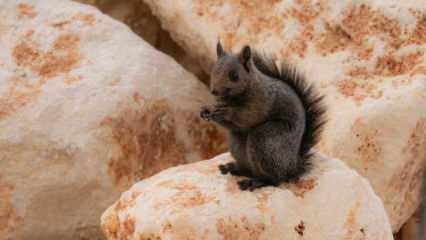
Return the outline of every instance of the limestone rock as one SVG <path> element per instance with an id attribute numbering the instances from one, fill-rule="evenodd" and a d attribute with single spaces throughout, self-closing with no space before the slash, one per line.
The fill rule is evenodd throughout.
<path id="1" fill-rule="evenodd" d="M 422 220 L 421 215 L 419 209 L 416 213 L 407 220 L 401 228 L 399 233 L 400 237 L 401 240 L 420 240 L 425 239 L 425 235 L 423 234 L 425 226 L 422 224 Z"/>
<path id="2" fill-rule="evenodd" d="M 75 0 L 78 2 L 88 4 L 95 6 L 104 13 L 124 23 L 130 27 L 134 32 L 140 36 L 149 43 L 154 46 L 158 39 L 159 32 L 163 31 L 157 18 L 153 16 L 148 6 L 141 1 L 137 0 L 130 0 L 126 1 L 118 0 Z"/>
<path id="3" fill-rule="evenodd" d="M 246 44 L 250 44 L 259 50 L 273 55 L 277 60 L 286 59 L 298 66 L 326 97 L 329 108 L 329 121 L 319 149 L 327 154 L 342 160 L 368 178 L 375 190 L 383 200 L 395 232 L 413 212 L 420 202 L 421 170 L 426 158 L 426 55 L 426 5 L 420 0 L 397 1 L 369 0 L 365 1 L 335 0 L 306 1 L 298 0 L 239 1 L 231 0 L 186 0 L 171 2 L 165 0 L 145 0 L 150 6 L 177 42 L 203 62 L 207 71 L 215 59 L 215 45 L 219 38 L 227 49 L 236 51 Z"/>
<path id="4" fill-rule="evenodd" d="M 197 78 L 205 83 L 208 82 L 208 75 L 203 70 L 198 62 L 173 41 L 168 32 L 162 29 L 159 20 L 152 14 L 150 9 L 143 1 L 139 0 L 75 0 L 75 1 L 95 6 L 101 10 L 104 13 L 128 25 L 131 29 L 133 31 L 157 49 L 172 57 L 187 70 L 195 74 Z"/>
<path id="5" fill-rule="evenodd" d="M 228 175 L 221 175 L 217 167 L 220 164 L 231 160 L 230 154 L 223 154 L 213 159 L 172 168 L 135 184 L 130 190 L 122 194 L 121 198 L 102 215 L 102 227 L 108 239 L 113 240 L 119 239 L 128 240 L 151 239 L 205 239 L 260 240 L 313 239 L 317 240 L 342 239 L 393 239 L 390 225 L 382 203 L 366 180 L 337 160 L 329 159 L 317 154 L 314 161 L 314 170 L 302 178 L 299 182 L 291 184 L 284 183 L 279 187 L 266 187 L 252 192 L 239 190 L 236 177 Z"/>
<path id="6" fill-rule="evenodd" d="M 126 26 L 102 14 L 93 7 L 68 1 L 32 0 L 2 0 L 0 4 L 0 119 L 0 239 L 44 239 L 96 239 L 101 236 L 98 221 L 102 211 L 116 200 L 120 193 L 136 181 L 169 167 L 211 157 L 225 150 L 223 134 L 214 126 L 198 118 L 199 106 L 210 101 L 207 89 L 191 74 L 187 72 L 168 56 L 157 51 L 130 31 Z"/>

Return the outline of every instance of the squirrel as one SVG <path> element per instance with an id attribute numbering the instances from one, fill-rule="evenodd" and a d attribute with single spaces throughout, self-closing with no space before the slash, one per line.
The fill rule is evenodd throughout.
<path id="1" fill-rule="evenodd" d="M 277 64 L 270 58 L 251 50 L 249 45 L 244 46 L 238 54 L 232 54 L 225 52 L 219 40 L 216 48 L 217 60 L 212 69 L 210 76 L 210 90 L 217 100 L 216 105 L 201 107 L 200 117 L 208 121 L 213 121 L 228 130 L 231 155 L 236 161 L 218 166 L 221 173 L 247 177 L 247 179 L 238 181 L 239 189 L 252 191 L 265 186 L 277 186 L 283 182 L 295 181 L 310 169 L 312 153 L 311 148 L 316 144 L 325 123 L 325 108 L 323 104 L 323 97 L 316 92 L 313 86 L 308 84 L 304 77 L 288 64 L 283 62 L 280 70 Z"/>

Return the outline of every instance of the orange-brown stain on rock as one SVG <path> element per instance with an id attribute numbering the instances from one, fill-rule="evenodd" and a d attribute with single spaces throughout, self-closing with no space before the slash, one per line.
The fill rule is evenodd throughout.
<path id="1" fill-rule="evenodd" d="M 71 85 L 78 82 L 82 80 L 84 78 L 81 76 L 66 76 L 64 80 L 64 83 L 67 85 Z"/>
<path id="2" fill-rule="evenodd" d="M 422 11 L 411 10 L 417 21 L 413 32 L 408 25 L 401 24 L 398 18 L 386 16 L 381 9 L 377 9 L 366 4 L 352 4 L 342 11 L 342 21 L 331 24 L 323 20 L 325 31 L 321 28 L 315 29 L 315 23 L 319 18 L 320 14 L 325 10 L 320 1 L 313 3 L 309 1 L 301 0 L 294 1 L 289 9 L 279 13 L 276 12 L 275 5 L 280 1 L 253 1 L 249 2 L 239 1 L 207 0 L 209 1 L 194 1 L 194 11 L 199 18 L 206 21 L 214 21 L 223 23 L 223 30 L 218 34 L 226 49 L 231 49 L 234 45 L 250 44 L 255 45 L 266 39 L 270 39 L 270 35 L 281 37 L 288 40 L 288 44 L 279 51 L 278 56 L 288 59 L 295 57 L 304 58 L 307 52 L 309 43 L 313 43 L 317 51 L 323 56 L 348 49 L 350 56 L 345 60 L 350 63 L 354 60 L 367 61 L 369 65 L 375 65 L 373 69 L 360 72 L 354 64 L 348 64 L 347 72 L 352 76 L 359 74 L 358 77 L 367 78 L 369 82 L 374 82 L 373 76 L 384 76 L 405 74 L 411 71 L 422 57 L 423 53 L 416 52 L 406 53 L 403 57 L 395 53 L 402 48 L 410 44 L 421 44 L 426 43 L 426 15 Z M 296 19 L 300 24 L 298 34 L 290 39 L 284 35 L 284 26 L 288 19 Z M 373 58 L 373 52 L 377 44 L 368 40 L 372 37 L 382 40 L 387 55 L 379 57 L 379 59 Z M 359 105 L 366 97 L 378 98 L 382 97 L 382 91 L 370 93 L 353 95 Z M 229 5 L 238 20 L 230 20 L 221 10 L 225 9 L 224 5 Z M 372 84 L 373 87 L 378 84 Z"/>
<path id="3" fill-rule="evenodd" d="M 126 208 L 126 204 L 124 203 L 122 199 L 120 199 L 115 205 L 114 209 L 115 211 L 119 211 Z"/>
<path id="4" fill-rule="evenodd" d="M 188 219 L 189 215 L 183 214 L 179 214 L 178 219 L 175 219 L 174 222 L 176 226 L 171 225 L 168 220 L 164 221 L 162 226 L 163 230 L 166 229 L 166 231 L 162 231 L 162 234 L 159 234 L 160 238 L 159 239 L 194 240 L 206 240 L 206 232 L 208 236 L 208 232 L 207 227 L 203 226 L 197 229 L 195 225 L 192 225 Z M 158 232 L 158 230 L 155 231 Z"/>
<path id="5" fill-rule="evenodd" d="M 358 212 L 361 205 L 361 204 L 358 200 L 352 207 L 349 211 L 346 220 L 343 225 L 344 229 L 345 231 L 346 229 L 346 235 L 343 239 L 353 239 L 366 240 L 366 236 L 365 232 L 366 232 L 364 228 L 360 226 L 360 224 L 358 220 Z"/>
<path id="6" fill-rule="evenodd" d="M 342 21 L 342 25 L 346 31 L 346 32 L 350 33 L 351 37 L 356 43 L 360 44 L 367 40 L 367 38 L 373 35 L 378 35 L 389 44 L 394 47 L 398 47 L 402 42 L 401 36 L 402 34 L 402 30 L 398 20 L 387 17 L 384 14 L 377 10 L 372 9 L 371 7 L 365 4 L 361 4 L 347 9 L 343 12 L 344 16 Z"/>
<path id="7" fill-rule="evenodd" d="M 37 13 L 33 5 L 26 4 L 20 3 L 22 4 L 18 4 L 16 8 L 17 12 L 18 19 L 22 19 L 29 18 L 29 19 L 33 18 L 37 16 Z"/>
<path id="8" fill-rule="evenodd" d="M 345 222 L 344 223 L 344 228 L 346 231 L 346 238 L 344 239 L 354 239 L 355 236 L 360 234 L 359 229 L 359 225 L 357 217 L 360 206 L 361 205 L 359 201 L 357 201 L 350 209 Z"/>
<path id="9" fill-rule="evenodd" d="M 359 118 L 354 121 L 351 130 L 357 141 L 356 147 L 356 151 L 364 161 L 372 163 L 372 162 L 376 162 L 380 160 L 383 153 L 381 144 L 376 137 L 380 137 L 380 132 L 377 128 L 373 128 L 369 126 L 360 118 Z"/>
<path id="10" fill-rule="evenodd" d="M 33 64 L 39 64 L 41 55 L 36 45 L 37 44 L 25 42 L 22 42 L 15 46 L 13 50 L 13 56 L 18 66 L 28 67 L 32 68 Z"/>
<path id="11" fill-rule="evenodd" d="M 341 26 L 331 26 L 330 24 L 326 24 L 325 26 L 326 32 L 320 35 L 316 41 L 316 47 L 319 52 L 324 56 L 328 54 L 330 54 L 343 50 L 349 46 L 351 40 L 351 36 L 345 31 L 343 30 Z"/>
<path id="12" fill-rule="evenodd" d="M 387 54 L 378 58 L 376 62 L 370 64 L 375 64 L 374 69 L 367 74 L 363 73 L 364 77 L 381 76 L 394 76 L 408 73 L 413 70 L 420 61 L 425 53 L 422 51 L 410 52 L 400 56 L 396 54 L 396 51 L 407 45 L 414 44 L 422 44 L 426 42 L 425 34 L 426 32 L 426 15 L 414 11 L 413 14 L 417 19 L 416 27 L 414 31 L 410 33 L 402 27 L 398 20 L 385 16 L 380 10 L 374 9 L 364 4 L 347 9 L 343 12 L 344 16 L 341 26 L 351 41 L 346 47 L 350 47 L 357 55 L 362 60 L 368 60 L 371 58 L 372 48 L 368 44 L 367 40 L 372 36 L 376 36 L 382 40 Z"/>
<path id="13" fill-rule="evenodd" d="M 139 240 L 159 240 L 163 239 L 159 236 L 151 233 L 152 234 L 140 234 L 139 236 Z"/>
<path id="14" fill-rule="evenodd" d="M 30 69 L 41 77 L 43 77 L 42 82 L 45 82 L 47 78 L 55 77 L 60 74 L 66 73 L 77 67 L 82 57 L 79 51 L 79 47 L 80 39 L 78 35 L 71 33 L 66 33 L 58 36 L 54 42 L 52 48 L 46 52 L 39 49 L 38 44 L 29 39 L 25 39 L 16 45 L 13 51 L 13 56 L 15 61 L 18 66 Z"/>
<path id="15" fill-rule="evenodd" d="M 39 84 L 34 84 L 24 77 L 20 76 L 15 76 L 10 78 L 9 83 L 10 81 L 10 86 L 8 91 L 0 97 L 0 119 L 9 115 L 15 112 L 20 108 L 25 106 L 29 103 L 34 101 L 40 95 L 41 91 Z"/>
<path id="16" fill-rule="evenodd" d="M 358 77 L 347 78 L 340 80 L 336 81 L 336 87 L 337 91 L 346 97 L 352 98 L 357 104 L 361 104 L 366 98 L 377 99 L 381 98 L 383 95 L 383 90 L 379 86 L 383 79 L 369 79 L 364 76 L 368 76 L 368 72 L 361 68 L 355 68 L 346 74 L 351 75 L 355 75 Z"/>
<path id="17" fill-rule="evenodd" d="M 421 45 L 426 43 L 426 13 L 422 11 L 419 11 L 413 10 L 412 13 L 416 18 L 417 20 L 415 29 L 410 36 L 406 44 L 416 44 Z"/>
<path id="18" fill-rule="evenodd" d="M 413 69 L 410 73 L 410 77 L 411 77 L 415 75 L 426 75 L 426 66 L 417 66 L 417 67 Z"/>
<path id="19" fill-rule="evenodd" d="M 137 180 L 148 177 L 164 169 L 186 163 L 185 156 L 189 150 L 199 153 L 202 158 L 208 159 L 226 150 L 225 146 L 223 133 L 216 127 L 209 123 L 202 122 L 195 114 L 182 110 L 177 111 L 173 109 L 168 100 L 162 100 L 148 101 L 144 101 L 144 107 L 139 110 L 126 110 L 117 118 L 107 118 L 100 125 L 111 129 L 111 139 L 119 148 L 113 151 L 113 156 L 109 164 L 109 172 L 113 178 L 116 184 L 121 184 L 128 185 Z M 185 119 L 185 128 L 188 132 L 188 139 L 181 139 L 176 136 L 177 128 L 176 124 L 177 114 Z M 132 99 L 140 103 L 142 99 L 139 95 L 134 95 Z M 184 141 L 191 140 L 190 149 L 185 146 Z"/>
<path id="20" fill-rule="evenodd" d="M 115 206 L 114 209 L 116 211 L 121 211 L 121 210 L 133 207 L 136 203 L 136 201 L 142 193 L 140 192 L 133 192 L 129 198 L 127 199 L 123 199 L 123 198 L 119 200 L 118 201 Z"/>
<path id="21" fill-rule="evenodd" d="M 354 67 L 350 69 L 345 73 L 349 76 L 352 77 L 366 78 L 370 76 L 371 74 L 367 68 L 365 67 Z M 353 92 L 352 95 L 354 95 Z"/>
<path id="22" fill-rule="evenodd" d="M 112 118 L 106 118 L 101 124 L 102 127 L 106 127 L 111 130 L 110 137 L 111 144 L 115 144 L 118 148 L 112 150 L 112 156 L 109 164 L 109 173 L 112 177 L 115 183 L 119 185 L 128 186 L 136 181 L 150 176 L 164 169 L 181 164 L 185 163 L 185 149 L 182 142 L 176 136 L 176 125 L 173 111 L 167 100 L 157 100 L 159 101 L 147 102 L 142 110 L 127 110 L 123 111 L 120 117 Z"/>
<path id="23" fill-rule="evenodd" d="M 292 57 L 295 53 L 299 58 L 304 58 L 306 54 L 308 47 L 308 43 L 314 40 L 315 36 L 315 31 L 314 22 L 318 17 L 323 8 L 322 3 L 318 2 L 314 4 L 304 0 L 298 0 L 294 1 L 295 6 L 292 7 L 283 15 L 291 17 L 299 22 L 300 26 L 299 35 L 290 40 L 289 44 L 284 48 L 280 54 L 285 58 L 288 59 Z"/>
<path id="24" fill-rule="evenodd" d="M 17 230 L 24 222 L 23 218 L 17 215 L 16 211 L 11 201 L 11 195 L 14 190 L 13 186 L 4 182 L 0 180 L 0 236 L 7 236 Z"/>
<path id="25" fill-rule="evenodd" d="M 187 123 L 186 127 L 188 132 L 188 135 L 192 141 L 191 145 L 194 151 L 200 153 L 202 159 L 209 159 L 227 150 L 226 138 L 225 133 L 216 126 L 203 120 L 201 120 L 199 116 L 190 112 L 184 114 Z M 192 127 L 197 125 L 197 128 Z"/>
<path id="26" fill-rule="evenodd" d="M 345 229 L 350 230 L 348 229 L 353 229 L 355 225 L 357 222 L 357 213 L 361 203 L 357 202 L 355 204 L 350 210 L 347 216 L 346 220 L 344 224 Z"/>
<path id="27" fill-rule="evenodd" d="M 133 95 L 133 98 L 134 102 L 140 105 L 142 104 L 143 98 L 139 93 L 135 92 Z"/>
<path id="28" fill-rule="evenodd" d="M 415 128 L 413 129 L 408 141 L 407 144 L 403 150 L 404 153 L 411 155 L 411 159 L 420 159 L 425 158 L 426 154 L 426 118 L 420 118 L 417 122 Z"/>
<path id="29" fill-rule="evenodd" d="M 350 49 L 354 55 L 358 58 L 362 60 L 367 60 L 371 59 L 373 52 L 373 47 L 367 45 L 361 42 L 357 42 L 353 40 L 351 35 L 340 25 L 332 25 L 328 23 L 325 23 L 325 32 L 321 33 L 315 33 L 314 40 L 315 46 L 318 52 L 323 56 L 325 56 L 348 49 Z"/>
<path id="30" fill-rule="evenodd" d="M 55 41 L 53 45 L 53 49 L 47 52 L 44 57 L 44 65 L 40 66 L 39 73 L 41 76 L 48 77 L 53 77 L 63 73 L 69 72 L 76 67 L 81 59 L 81 55 L 78 50 L 79 48 L 80 39 L 78 35 L 70 33 L 59 35 Z"/>
<path id="31" fill-rule="evenodd" d="M 114 214 L 109 215 L 102 226 L 102 229 L 105 235 L 113 239 L 117 239 L 120 229 L 120 221 L 118 216 L 116 213 L 112 213 Z"/>
<path id="32" fill-rule="evenodd" d="M 265 213 L 269 208 L 268 209 L 268 204 L 270 197 L 271 196 L 273 192 L 265 189 L 261 192 L 257 193 L 256 196 L 257 201 L 256 203 L 256 207 L 260 212 Z"/>
<path id="33" fill-rule="evenodd" d="M 260 239 L 261 235 L 262 235 L 266 228 L 264 223 L 252 223 L 245 217 L 243 216 L 239 218 L 233 218 L 229 217 L 225 218 L 219 218 L 216 222 L 216 229 L 218 233 L 222 236 L 223 240 L 255 240 Z"/>
<path id="34" fill-rule="evenodd" d="M 248 39 L 247 36 L 261 36 L 276 33 L 282 31 L 284 22 L 278 14 L 274 14 L 275 5 L 281 1 L 277 0 L 236 1 L 210 0 L 205 1 L 197 0 L 199 1 L 194 1 L 193 10 L 196 15 L 203 20 L 208 21 L 215 21 L 219 20 L 224 23 L 228 22 L 228 16 L 221 13 L 219 9 L 223 6 L 229 4 L 233 10 L 233 14 L 238 15 L 238 21 L 233 24 L 225 24 L 223 30 L 220 34 L 220 38 L 223 43 L 225 48 L 229 49 L 236 44 L 242 42 L 251 42 L 252 44 L 256 42 L 255 38 Z M 238 34 L 240 28 L 249 34 Z M 258 12 L 265 13 L 262 15 L 258 14 Z"/>
<path id="35" fill-rule="evenodd" d="M 283 184 L 286 188 L 294 193 L 296 197 L 304 198 L 304 196 L 305 194 L 313 189 L 317 186 L 317 179 L 313 178 L 311 179 L 302 179 L 293 184 L 294 183 L 283 183 Z"/>
<path id="36" fill-rule="evenodd" d="M 110 239 L 130 239 L 133 235 L 135 231 L 135 219 L 132 217 L 128 215 L 125 216 L 123 221 L 121 223 L 117 212 L 115 212 L 110 215 L 109 215 L 102 226 L 102 229 L 105 235 L 106 236 Z"/>
<path id="37" fill-rule="evenodd" d="M 403 193 L 393 197 L 386 200 L 392 202 L 393 198 L 397 199 L 396 203 L 392 204 L 392 210 L 389 217 L 391 219 L 400 219 L 406 211 L 407 206 L 417 205 L 420 201 L 420 193 L 421 187 L 417 184 L 421 184 L 421 178 L 422 174 L 415 174 L 421 172 L 422 166 L 424 161 L 414 161 L 412 158 L 401 166 L 401 170 L 394 173 L 388 185 L 389 187 L 388 192 L 393 191 Z M 413 189 L 409 189 L 411 185 L 415 187 Z"/>
<path id="38" fill-rule="evenodd" d="M 282 53 L 286 56 L 288 56 L 291 54 L 297 54 L 300 58 L 304 58 L 305 57 L 305 53 L 307 49 L 308 45 L 307 46 L 307 41 L 305 41 L 300 37 L 293 40 L 291 41 L 285 50 L 286 52 Z"/>
<path id="39" fill-rule="evenodd" d="M 91 14 L 86 14 L 78 13 L 71 19 L 73 20 L 77 20 L 82 22 L 86 25 L 89 26 L 93 26 L 95 22 L 95 17 Z"/>
<path id="40" fill-rule="evenodd" d="M 192 191 L 197 189 L 197 187 L 192 183 L 188 181 L 182 181 L 170 180 L 166 180 L 156 184 L 156 186 L 161 187 L 168 188 L 180 191 Z"/>
<path id="41" fill-rule="evenodd" d="M 197 187 L 193 183 L 185 181 L 177 181 L 169 180 L 161 182 L 156 186 L 168 188 L 175 190 L 175 193 L 168 199 L 159 202 L 155 204 L 154 208 L 161 208 L 165 206 L 165 205 L 172 206 L 177 209 L 182 208 L 191 208 L 195 207 L 214 202 L 217 202 L 217 198 L 214 196 L 207 196 Z"/>
<path id="42" fill-rule="evenodd" d="M 419 51 L 407 54 L 402 56 L 396 57 L 397 56 L 388 55 L 382 56 L 378 58 L 375 68 L 375 74 L 383 76 L 392 76 L 404 74 L 408 73 L 414 69 L 418 64 L 422 62 L 423 57 L 424 53 L 423 51 Z"/>
<path id="43" fill-rule="evenodd" d="M 139 198 L 142 194 L 142 192 L 134 192 L 131 194 L 130 201 L 129 199 L 130 203 L 134 203 L 138 197 Z"/>
<path id="44" fill-rule="evenodd" d="M 389 184 L 390 188 L 396 192 L 400 192 L 404 193 L 403 200 L 397 202 L 401 204 L 394 204 L 392 213 L 396 216 L 399 216 L 404 213 L 407 205 L 416 205 L 420 203 L 421 189 L 423 178 L 423 170 L 425 166 L 426 158 L 425 160 L 426 152 L 426 118 L 420 118 L 413 129 L 405 146 L 402 150 L 403 155 L 408 159 L 403 165 L 400 170 L 393 175 Z"/>
<path id="45" fill-rule="evenodd" d="M 294 2 L 296 6 L 291 8 L 289 12 L 289 15 L 293 17 L 299 21 L 300 23 L 305 25 L 310 24 L 318 17 L 320 12 L 322 9 L 322 5 L 318 2 L 314 4 L 312 2 L 304 0 L 295 0 Z"/>
<path id="46" fill-rule="evenodd" d="M 127 239 L 132 236 L 133 232 L 134 234 L 135 226 L 135 219 L 127 215 L 123 223 L 123 228 L 126 238 Z"/>
<path id="47" fill-rule="evenodd" d="M 35 101 L 40 94 L 45 83 L 51 78 L 62 74 L 66 74 L 73 69 L 77 67 L 81 59 L 81 55 L 79 52 L 79 39 L 78 35 L 69 33 L 59 35 L 54 42 L 50 50 L 44 52 L 39 48 L 38 44 L 31 39 L 34 31 L 30 30 L 24 35 L 24 39 L 15 46 L 12 52 L 12 56 L 19 67 L 30 70 L 38 75 L 39 79 L 35 78 L 36 81 L 31 81 L 27 75 L 23 74 L 14 76 L 9 79 L 9 89 L 0 99 L 0 118 L 4 117 L 14 112 L 30 103 Z M 76 79 L 69 79 L 64 81 L 70 83 L 75 82 Z"/>

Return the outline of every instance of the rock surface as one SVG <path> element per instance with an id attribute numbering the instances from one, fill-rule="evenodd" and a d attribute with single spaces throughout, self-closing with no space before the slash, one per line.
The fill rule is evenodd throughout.
<path id="1" fill-rule="evenodd" d="M 136 181 L 169 167 L 211 157 L 225 150 L 223 134 L 215 127 L 198 118 L 199 105 L 211 101 L 206 88 L 191 74 L 187 72 L 169 57 L 157 51 L 130 31 L 126 26 L 102 14 L 93 7 L 68 1 L 32 0 L 2 0 L 0 4 L 0 119 L 0 239 L 29 239 L 34 240 L 43 239 L 97 239 L 102 235 L 99 229 L 99 217 L 104 209 L 117 199 L 120 193 Z"/>
<path id="2" fill-rule="evenodd" d="M 222 0 L 186 0 L 171 2 L 164 0 L 145 0 L 175 40 L 200 60 L 207 71 L 215 59 L 215 44 L 220 38 L 225 48 L 236 51 L 246 44 L 250 44 L 259 50 L 272 54 L 276 59 L 287 59 L 299 67 L 322 91 L 329 107 L 329 121 L 319 149 L 328 155 L 342 160 L 368 178 L 375 190 L 383 200 L 395 232 L 419 205 L 422 167 L 426 160 L 426 68 L 426 5 L 420 0 L 397 1 L 369 0 L 363 1 L 341 0 L 284 0 L 252 1 Z"/>
<path id="3" fill-rule="evenodd" d="M 73 0 L 81 3 L 90 4 L 97 7 L 104 13 L 128 25 L 131 29 L 133 31 L 157 49 L 172 57 L 187 70 L 195 74 L 200 81 L 208 82 L 208 75 L 203 70 L 199 63 L 172 40 L 169 33 L 161 28 L 161 24 L 157 18 L 152 14 L 150 9 L 143 1 L 139 0 Z"/>
<path id="4" fill-rule="evenodd" d="M 314 161 L 314 170 L 295 184 L 282 184 L 279 188 L 271 187 L 264 188 L 251 192 L 238 190 L 237 177 L 220 175 L 217 165 L 231 160 L 230 154 L 223 154 L 213 159 L 169 169 L 136 184 L 128 191 L 122 194 L 121 198 L 104 213 L 101 220 L 103 230 L 109 240 L 172 239 L 205 239 L 260 240 L 313 239 L 317 240 L 344 239 L 393 239 L 390 225 L 382 203 L 365 179 L 336 159 L 328 159 L 318 154 Z"/>

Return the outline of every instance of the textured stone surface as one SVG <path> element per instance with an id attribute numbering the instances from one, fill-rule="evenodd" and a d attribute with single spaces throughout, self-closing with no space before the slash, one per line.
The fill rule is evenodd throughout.
<path id="1" fill-rule="evenodd" d="M 399 234 L 401 240 L 420 240 L 425 239 L 425 235 L 423 234 L 425 230 L 421 229 L 425 227 L 422 223 L 421 215 L 419 210 L 417 210 L 415 214 L 409 218 L 405 224 L 402 227 Z"/>
<path id="2" fill-rule="evenodd" d="M 383 199 L 395 232 L 418 207 L 421 182 L 421 170 L 426 158 L 426 63 L 426 5 L 420 0 L 396 1 L 371 0 L 365 1 L 337 0 L 284 0 L 250 1 L 228 0 L 186 0 L 171 2 L 164 0 L 145 0 L 161 20 L 164 27 L 170 31 L 173 38 L 187 50 L 200 59 L 207 71 L 215 59 L 215 44 L 220 38 L 225 48 L 236 51 L 248 42 L 257 49 L 271 54 L 278 59 L 287 59 L 299 67 L 311 81 L 317 84 L 326 98 L 329 109 L 329 123 L 321 142 L 320 151 L 344 161 L 370 180 L 374 188 Z"/>
<path id="3" fill-rule="evenodd" d="M 0 239 L 36 239 L 98 239 L 101 235 L 99 229 L 99 219 L 101 212 L 118 197 L 120 192 L 127 188 L 137 180 L 151 175 L 167 167 L 211 157 L 224 150 L 223 135 L 213 126 L 198 118 L 199 105 L 210 101 L 206 88 L 191 74 L 187 72 L 169 57 L 157 51 L 130 31 L 126 26 L 102 14 L 93 7 L 67 1 L 33 0 L 20 1 L 4 0 L 0 2 L 0 119 Z"/>
<path id="4" fill-rule="evenodd" d="M 143 1 L 139 0 L 75 0 L 75 1 L 95 6 L 101 10 L 104 13 L 128 25 L 131 29 L 133 31 L 157 49 L 172 57 L 186 69 L 196 75 L 198 79 L 206 83 L 208 80 L 208 76 L 203 70 L 199 63 L 172 40 L 169 33 L 161 28 L 161 24 L 157 18 L 152 14 L 150 9 Z"/>
<path id="5" fill-rule="evenodd" d="M 231 160 L 230 154 L 223 154 L 213 159 L 168 169 L 152 177 L 137 183 L 129 190 L 122 194 L 121 198 L 102 215 L 102 228 L 109 240 L 171 239 L 205 239 L 260 240 L 313 239 L 317 240 L 342 239 L 393 239 L 390 225 L 382 203 L 366 180 L 337 160 L 317 155 L 314 161 L 314 170 L 294 184 L 282 184 L 279 188 L 273 187 L 262 188 L 252 192 L 238 190 L 237 177 L 220 175 L 217 165 Z"/>

